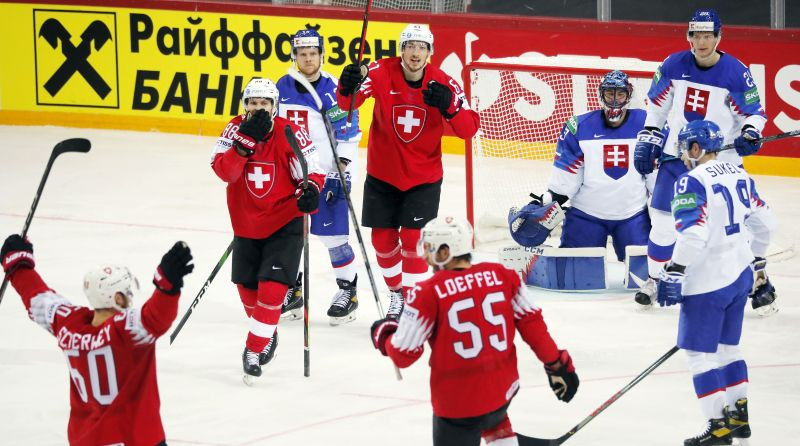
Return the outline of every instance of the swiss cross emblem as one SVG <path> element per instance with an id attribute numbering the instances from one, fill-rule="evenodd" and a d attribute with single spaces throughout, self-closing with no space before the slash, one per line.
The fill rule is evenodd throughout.
<path id="1" fill-rule="evenodd" d="M 287 119 L 292 122 L 296 125 L 308 131 L 308 110 L 301 110 L 291 109 L 287 111 Z"/>
<path id="2" fill-rule="evenodd" d="M 404 142 L 409 143 L 416 139 L 421 133 L 425 122 L 427 111 L 423 108 L 412 105 L 394 105 L 392 111 L 393 126 L 396 134 Z"/>
<path id="3" fill-rule="evenodd" d="M 695 120 L 704 119 L 706 115 L 708 106 L 710 91 L 699 89 L 692 87 L 688 87 L 686 94 L 684 108 L 684 117 L 690 122 Z"/>
<path id="4" fill-rule="evenodd" d="M 629 146 L 626 144 L 608 144 L 603 146 L 603 165 L 604 171 L 607 175 L 615 180 L 622 178 L 628 171 L 629 167 Z"/>
<path id="5" fill-rule="evenodd" d="M 275 164 L 267 162 L 255 162 L 251 161 L 246 164 L 245 169 L 245 178 L 247 187 L 251 194 L 258 198 L 263 198 L 270 192 L 274 184 L 275 172 Z"/>

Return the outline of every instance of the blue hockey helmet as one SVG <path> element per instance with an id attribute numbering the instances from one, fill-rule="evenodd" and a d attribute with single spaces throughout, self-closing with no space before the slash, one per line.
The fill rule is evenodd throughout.
<path id="1" fill-rule="evenodd" d="M 623 111 L 629 106 L 633 91 L 633 85 L 630 83 L 628 75 L 624 72 L 619 70 L 614 70 L 604 75 L 600 81 L 598 88 L 598 96 L 599 102 L 604 111 L 606 118 L 613 123 L 619 120 L 623 117 Z M 626 98 L 621 103 L 617 99 L 617 92 L 621 90 L 626 92 Z M 610 101 L 606 99 L 605 91 L 612 91 L 612 97 Z"/>
<path id="2" fill-rule="evenodd" d="M 722 26 L 721 20 L 716 10 L 708 8 L 701 8 L 695 11 L 688 24 L 688 33 L 690 37 L 693 32 L 713 32 L 715 36 L 719 36 L 721 34 Z"/>
<path id="3" fill-rule="evenodd" d="M 526 205 L 520 209 L 512 208 L 509 210 L 508 219 L 509 229 L 513 240 L 519 244 L 526 247 L 533 247 L 538 246 L 545 242 L 553 228 L 563 220 L 563 212 L 557 202 L 553 202 L 543 205 L 535 201 Z"/>
<path id="4" fill-rule="evenodd" d="M 699 147 L 705 152 L 718 152 L 721 150 L 724 137 L 718 125 L 712 121 L 702 120 L 696 120 L 688 123 L 681 129 L 678 135 L 678 145 L 680 153 L 687 153 L 694 143 L 698 143 Z"/>
<path id="5" fill-rule="evenodd" d="M 321 58 L 324 59 L 324 41 L 321 35 L 314 29 L 303 29 L 298 31 L 292 38 L 291 43 L 291 54 L 292 60 L 296 60 L 296 56 L 297 48 L 308 47 L 316 47 L 319 49 Z"/>

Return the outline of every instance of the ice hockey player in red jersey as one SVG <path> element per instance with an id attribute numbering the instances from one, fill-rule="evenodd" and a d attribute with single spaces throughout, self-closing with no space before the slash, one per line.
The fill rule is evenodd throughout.
<path id="1" fill-rule="evenodd" d="M 395 318 L 400 314 L 404 294 L 418 281 L 427 277 L 428 265 L 414 253 L 421 227 L 437 216 L 443 175 L 441 141 L 446 122 L 460 138 L 470 138 L 478 131 L 479 115 L 471 110 L 462 89 L 456 81 L 428 61 L 433 52 L 433 34 L 424 25 L 410 24 L 400 35 L 400 57 L 385 58 L 371 63 L 368 68 L 352 64 L 345 67 L 339 81 L 337 98 L 340 108 L 347 111 L 353 99 L 357 108 L 370 96 L 376 100 L 369 134 L 367 168 L 362 209 L 362 225 L 372 228 L 372 241 L 385 282 L 391 291 L 388 314 Z M 355 91 L 364 77 L 361 89 Z"/>
<path id="2" fill-rule="evenodd" d="M 279 92 L 273 82 L 264 78 L 254 78 L 246 86 L 242 99 L 245 113 L 232 118 L 217 141 L 212 157 L 212 169 L 227 185 L 227 202 L 234 235 L 232 267 L 232 280 L 237 286 L 244 309 L 249 319 L 249 332 L 242 358 L 245 383 L 252 384 L 252 379 L 261 375 L 261 366 L 272 360 L 278 343 L 277 326 L 285 296 L 290 286 L 295 284 L 303 245 L 302 214 L 316 211 L 319 203 L 319 192 L 324 181 L 325 172 L 318 166 L 316 148 L 305 130 L 284 118 L 278 117 Z M 308 172 L 308 187 L 302 188 L 303 177 L 300 163 L 287 140 L 284 130 L 288 125 L 291 129 L 307 162 Z"/>
<path id="3" fill-rule="evenodd" d="M 518 444 L 506 412 L 511 400 L 520 387 L 514 338 L 517 331 L 543 364 L 551 387 L 558 399 L 569 403 L 577 391 L 579 380 L 569 353 L 559 349 L 549 334 L 540 309 L 530 302 L 526 287 L 522 285 L 517 273 L 497 263 L 471 264 L 472 228 L 466 220 L 452 217 L 438 217 L 425 225 L 421 232 L 419 253 L 435 270 L 433 277 L 418 283 L 409 293 L 399 321 L 387 318 L 376 321 L 370 329 L 374 346 L 401 368 L 408 367 L 422 356 L 425 341 L 430 343 L 430 381 L 433 412 L 433 446 L 479 446 L 482 436 L 487 444 L 494 446 Z"/>
<path id="4" fill-rule="evenodd" d="M 65 354 L 70 376 L 70 416 L 68 426 L 68 439 L 71 446 L 117 445 L 136 446 L 166 445 L 165 435 L 160 416 L 160 401 L 156 376 L 155 341 L 167 331 L 177 314 L 179 296 L 184 276 L 193 270 L 191 252 L 184 242 L 177 242 L 162 258 L 153 279 L 156 288 L 151 297 L 141 308 L 133 308 L 132 300 L 139 287 L 136 279 L 126 267 L 107 265 L 89 271 L 84 278 L 84 291 L 92 308 L 76 306 L 48 286 L 34 268 L 33 245 L 17 234 L 7 237 L 0 251 L 3 268 L 26 308 L 31 319 L 56 337 L 59 346 Z"/>

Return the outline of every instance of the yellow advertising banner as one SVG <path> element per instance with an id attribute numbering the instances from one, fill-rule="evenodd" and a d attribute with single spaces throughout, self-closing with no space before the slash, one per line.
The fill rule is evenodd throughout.
<path id="1" fill-rule="evenodd" d="M 258 76 L 278 80 L 291 64 L 291 34 L 308 27 L 316 28 L 325 38 L 323 69 L 338 77 L 343 66 L 357 60 L 361 21 L 349 20 L 132 8 L 0 3 L 0 14 L 4 25 L 0 30 L 0 58 L 6 62 L 0 73 L 0 122 L 7 124 L 45 124 L 169 131 L 216 136 L 229 117 L 241 112 L 240 96 L 250 77 Z M 370 22 L 364 60 L 397 55 L 397 39 L 405 23 Z M 368 129 L 371 107 L 361 109 L 362 129 Z"/>

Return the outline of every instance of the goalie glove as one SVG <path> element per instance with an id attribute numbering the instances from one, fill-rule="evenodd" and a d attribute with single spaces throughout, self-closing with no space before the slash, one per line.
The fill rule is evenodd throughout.
<path id="1" fill-rule="evenodd" d="M 552 202 L 546 205 L 541 205 L 536 199 L 530 203 L 521 209 L 513 208 L 509 210 L 508 220 L 509 228 L 512 238 L 519 244 L 526 247 L 533 247 L 541 245 L 547 238 L 552 230 L 564 220 L 564 212 L 558 202 Z"/>

